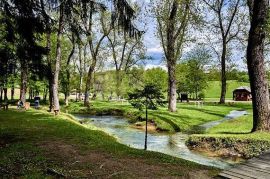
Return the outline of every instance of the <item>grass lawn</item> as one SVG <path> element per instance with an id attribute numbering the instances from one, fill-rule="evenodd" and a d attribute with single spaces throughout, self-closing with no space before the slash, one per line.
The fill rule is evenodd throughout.
<path id="1" fill-rule="evenodd" d="M 237 103 L 229 105 L 220 105 L 212 103 L 207 103 L 202 107 L 198 107 L 193 104 L 181 103 L 183 104 L 177 104 L 177 113 L 172 113 L 168 112 L 167 108 L 162 107 L 155 111 L 151 110 L 149 112 L 149 118 L 155 121 L 158 129 L 168 131 L 175 132 L 181 131 L 185 132 L 189 132 L 196 131 L 198 126 L 207 122 L 221 119 L 231 111 L 234 110 L 249 110 L 252 106 L 249 104 L 245 104 Z M 142 112 L 138 115 L 138 110 L 133 108 L 130 104 L 126 103 L 116 102 L 110 102 L 94 101 L 90 109 L 85 108 L 82 103 L 71 103 L 67 109 L 69 113 L 90 113 L 94 112 L 103 114 L 104 112 L 106 115 L 106 110 L 109 114 L 115 111 L 122 111 L 120 115 L 122 115 L 133 118 L 132 117 L 140 115 L 142 117 L 144 117 L 144 113 Z"/>
<path id="2" fill-rule="evenodd" d="M 115 139 L 102 132 L 88 129 L 75 122 L 67 115 L 62 115 L 55 117 L 47 112 L 32 110 L 25 112 L 12 109 L 8 111 L 0 111 L 0 177 L 13 178 L 11 177 L 28 178 L 35 178 L 58 177 L 62 174 L 67 177 L 106 178 L 140 178 L 144 177 L 161 178 L 167 177 L 190 178 L 208 178 L 216 174 L 218 170 L 155 152 L 149 152 L 130 148 L 124 145 L 117 143 Z"/>
<path id="3" fill-rule="evenodd" d="M 205 91 L 205 97 L 208 98 L 220 98 L 221 86 L 221 82 L 219 81 L 209 81 L 208 86 Z M 227 81 L 227 89 L 226 98 L 230 100 L 232 100 L 233 96 L 233 90 L 241 86 L 249 86 L 249 83 L 235 81 L 233 80 L 229 81 Z"/>

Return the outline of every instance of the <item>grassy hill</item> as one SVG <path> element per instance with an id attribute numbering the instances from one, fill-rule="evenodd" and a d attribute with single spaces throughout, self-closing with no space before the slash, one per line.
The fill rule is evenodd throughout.
<path id="1" fill-rule="evenodd" d="M 206 98 L 218 98 L 220 97 L 221 87 L 221 82 L 219 81 L 210 81 L 207 88 L 206 87 L 205 94 Z M 235 81 L 233 80 L 231 81 L 227 81 L 227 91 L 226 98 L 231 99 L 233 98 L 233 90 L 241 86 L 249 86 L 249 83 Z"/>

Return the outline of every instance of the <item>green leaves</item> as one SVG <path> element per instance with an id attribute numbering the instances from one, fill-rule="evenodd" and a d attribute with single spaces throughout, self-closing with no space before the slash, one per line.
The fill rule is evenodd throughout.
<path id="1" fill-rule="evenodd" d="M 148 84 L 144 86 L 143 89 L 137 89 L 132 93 L 130 93 L 128 94 L 129 98 L 128 99 L 132 106 L 140 110 L 142 110 L 144 106 L 145 107 L 149 109 L 156 110 L 158 109 L 158 106 L 162 106 L 165 104 L 164 99 L 164 97 L 161 90 L 157 85 L 152 84 Z"/>

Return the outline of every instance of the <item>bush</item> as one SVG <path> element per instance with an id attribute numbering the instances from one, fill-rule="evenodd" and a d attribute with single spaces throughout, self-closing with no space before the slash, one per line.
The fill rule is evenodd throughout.
<path id="1" fill-rule="evenodd" d="M 201 101 L 202 100 L 205 98 L 205 94 L 202 92 L 201 91 L 198 95 L 198 97 Z"/>

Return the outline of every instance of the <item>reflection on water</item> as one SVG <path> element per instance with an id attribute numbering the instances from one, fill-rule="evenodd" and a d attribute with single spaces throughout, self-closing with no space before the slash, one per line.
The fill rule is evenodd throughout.
<path id="1" fill-rule="evenodd" d="M 174 134 L 157 133 L 153 134 L 148 134 L 148 150 L 155 151 L 163 153 L 198 163 L 204 165 L 217 167 L 223 169 L 228 167 L 235 162 L 219 158 L 215 158 L 204 156 L 200 154 L 190 151 L 186 145 L 185 146 L 185 141 L 189 135 L 185 134 L 179 133 Z M 140 129 L 131 128 L 127 120 L 119 117 L 107 116 L 102 116 L 98 117 L 94 116 L 80 116 L 78 115 L 76 116 L 79 120 L 90 121 L 84 124 L 87 125 L 93 125 L 110 135 L 114 136 L 119 142 L 134 148 L 140 149 L 144 149 L 144 139 L 145 135 L 144 131 L 138 130 Z"/>

